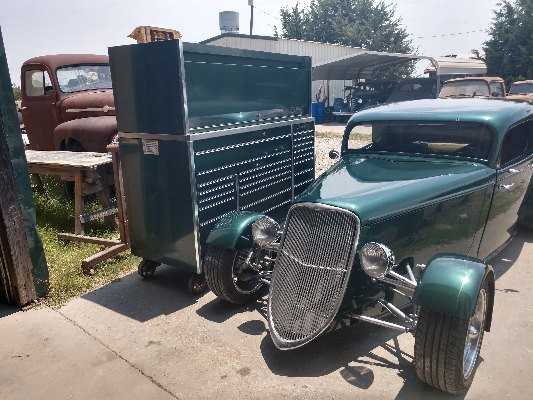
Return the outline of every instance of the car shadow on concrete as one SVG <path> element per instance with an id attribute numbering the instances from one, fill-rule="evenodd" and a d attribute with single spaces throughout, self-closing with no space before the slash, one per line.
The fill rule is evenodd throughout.
<path id="1" fill-rule="evenodd" d="M 136 272 L 116 280 L 101 288 L 82 296 L 83 299 L 88 300 L 123 315 L 141 322 L 144 322 L 162 315 L 168 315 L 194 304 L 200 296 L 193 296 L 188 291 L 188 279 L 190 275 L 177 268 L 165 265 L 161 265 L 156 271 L 153 277 L 149 279 L 143 279 Z"/>
<path id="2" fill-rule="evenodd" d="M 525 244 L 529 243 L 533 243 L 533 232 L 524 230 L 520 230 L 503 250 L 491 259 L 488 263 L 493 266 L 495 274 L 495 278 L 498 279 L 506 273 L 513 266 L 520 255 Z"/>

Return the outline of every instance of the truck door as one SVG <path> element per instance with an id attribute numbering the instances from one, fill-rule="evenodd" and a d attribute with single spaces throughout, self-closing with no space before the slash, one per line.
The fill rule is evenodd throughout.
<path id="1" fill-rule="evenodd" d="M 56 97 L 48 71 L 39 66 L 28 66 L 23 70 L 22 77 L 22 105 L 21 109 L 23 120 L 28 136 L 30 143 L 30 148 L 34 150 L 54 150 L 53 135 L 53 131 L 58 124 L 55 105 Z"/>
<path id="2" fill-rule="evenodd" d="M 497 249 L 510 239 L 517 229 L 518 213 L 524 201 L 526 192 L 531 184 L 533 161 L 533 137 L 531 133 L 533 129 L 533 121 L 528 121 L 511 129 L 506 133 L 501 147 L 500 158 L 500 167 L 498 171 L 491 207 L 479 251 L 479 258 L 484 259 L 493 251 Z"/>

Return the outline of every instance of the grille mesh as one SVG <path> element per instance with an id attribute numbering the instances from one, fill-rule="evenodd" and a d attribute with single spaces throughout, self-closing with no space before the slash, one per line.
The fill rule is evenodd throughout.
<path id="1" fill-rule="evenodd" d="M 354 256 L 355 247 L 359 231 L 358 218 L 352 213 L 332 207 L 313 204 L 297 204 L 290 209 L 285 236 L 275 264 L 269 300 L 269 320 L 271 335 L 277 347 L 282 349 L 297 347 L 312 340 L 328 327 L 335 316 L 342 301 Z"/>

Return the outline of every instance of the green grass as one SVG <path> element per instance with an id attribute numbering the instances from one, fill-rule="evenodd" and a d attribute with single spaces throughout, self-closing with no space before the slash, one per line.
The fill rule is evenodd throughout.
<path id="1" fill-rule="evenodd" d="M 108 283 L 135 270 L 140 261 L 138 257 L 133 256 L 127 251 L 96 265 L 96 273 L 92 276 L 87 276 L 82 273 L 81 264 L 82 260 L 100 251 L 103 247 L 98 245 L 60 240 L 56 235 L 61 232 L 74 232 L 74 202 L 66 198 L 62 182 L 54 179 L 47 179 L 43 178 L 45 190 L 41 192 L 34 192 L 37 217 L 37 228 L 42 239 L 50 276 L 50 290 L 48 296 L 43 300 L 44 304 L 53 307 L 60 306 L 73 297 L 77 297 Z M 118 238 L 118 231 L 111 230 L 102 223 L 97 221 L 85 224 L 85 235 L 107 238 Z M 89 201 L 86 209 L 99 209 L 99 204 L 95 201 Z"/>

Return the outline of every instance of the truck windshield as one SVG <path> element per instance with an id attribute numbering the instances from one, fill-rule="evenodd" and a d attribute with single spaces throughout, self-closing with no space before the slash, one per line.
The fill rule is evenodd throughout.
<path id="1" fill-rule="evenodd" d="M 81 65 L 61 67 L 57 69 L 56 75 L 59 83 L 60 90 L 65 93 L 69 93 L 94 89 L 108 89 L 112 88 L 110 68 L 109 65 L 102 64 L 98 65 Z"/>
<path id="2" fill-rule="evenodd" d="M 515 84 L 511 85 L 511 87 L 509 91 L 510 94 L 512 94 L 533 93 L 533 83 L 526 83 L 522 84 Z"/>
<path id="3" fill-rule="evenodd" d="M 471 158 L 483 161 L 488 161 L 492 148 L 494 134 L 488 126 L 477 123 L 455 122 L 378 121 L 355 126 L 349 134 L 346 145 L 348 150 L 355 150 L 367 152 L 385 152 L 422 155 L 449 156 L 455 156 L 465 158 Z"/>
<path id="4" fill-rule="evenodd" d="M 443 86 L 440 92 L 439 96 L 440 98 L 449 97 L 465 97 L 486 96 L 490 96 L 489 87 L 486 82 L 481 80 L 477 81 L 473 80 L 468 81 L 446 82 Z"/>

